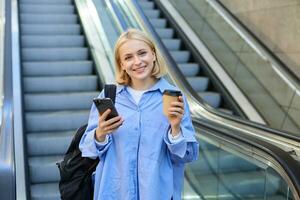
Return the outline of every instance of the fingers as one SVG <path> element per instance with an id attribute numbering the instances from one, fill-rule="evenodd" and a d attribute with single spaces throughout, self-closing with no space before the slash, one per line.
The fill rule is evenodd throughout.
<path id="1" fill-rule="evenodd" d="M 111 111 L 112 110 L 108 109 L 102 114 L 100 114 L 100 119 L 98 120 L 102 121 L 106 121 L 105 120 Z"/>
<path id="2" fill-rule="evenodd" d="M 180 117 L 182 117 L 184 113 L 184 105 L 182 96 L 179 96 L 178 99 L 180 101 L 175 102 L 171 102 L 171 105 L 168 110 L 169 111 L 169 115 Z"/>

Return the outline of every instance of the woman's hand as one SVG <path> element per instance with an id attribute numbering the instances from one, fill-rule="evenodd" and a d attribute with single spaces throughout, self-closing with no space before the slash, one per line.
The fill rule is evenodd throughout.
<path id="1" fill-rule="evenodd" d="M 112 110 L 108 109 L 99 117 L 98 122 L 98 126 L 96 130 L 96 132 L 95 139 L 99 142 L 104 142 L 106 137 L 106 135 L 110 134 L 114 131 L 120 126 L 121 126 L 124 120 L 119 116 L 112 118 L 106 121 L 107 116 L 108 116 L 111 111 Z"/>
<path id="2" fill-rule="evenodd" d="M 171 125 L 171 132 L 172 136 L 176 136 L 179 134 L 180 130 L 180 124 L 184 114 L 184 105 L 182 96 L 179 96 L 178 99 L 180 101 L 175 102 L 171 102 L 171 105 L 168 110 L 168 119 Z"/>

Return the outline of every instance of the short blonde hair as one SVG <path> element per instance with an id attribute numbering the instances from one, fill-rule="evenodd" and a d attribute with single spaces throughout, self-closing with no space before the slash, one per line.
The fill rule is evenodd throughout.
<path id="1" fill-rule="evenodd" d="M 154 53 L 156 58 L 153 69 L 152 73 L 152 77 L 153 76 L 158 79 L 166 73 L 166 63 L 160 52 L 157 48 L 155 44 L 149 36 L 148 36 L 143 32 L 139 30 L 135 29 L 128 29 L 127 31 L 122 33 L 116 42 L 114 52 L 115 59 L 116 73 L 116 82 L 119 84 L 124 85 L 128 85 L 132 82 L 130 77 L 125 70 L 122 70 L 121 63 L 121 59 L 119 54 L 119 50 L 122 45 L 129 40 L 138 40 L 146 43 Z"/>

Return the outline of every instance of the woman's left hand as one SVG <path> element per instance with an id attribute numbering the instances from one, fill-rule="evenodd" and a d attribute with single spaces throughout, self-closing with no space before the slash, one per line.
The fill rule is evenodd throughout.
<path id="1" fill-rule="evenodd" d="M 171 102 L 171 105 L 168 110 L 168 119 L 170 123 L 171 127 L 171 133 L 173 136 L 177 136 L 180 132 L 180 124 L 184 114 L 184 105 L 182 96 L 179 96 L 178 99 L 180 101 L 175 102 Z"/>

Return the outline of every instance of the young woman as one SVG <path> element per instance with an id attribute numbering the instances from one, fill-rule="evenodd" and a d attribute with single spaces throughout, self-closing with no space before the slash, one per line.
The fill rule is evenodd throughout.
<path id="1" fill-rule="evenodd" d="M 164 116 L 162 98 L 164 90 L 177 89 L 161 77 L 165 71 L 165 63 L 161 55 L 149 37 L 142 32 L 135 29 L 131 29 L 121 35 L 116 43 L 115 50 L 116 78 L 118 83 L 115 106 L 120 116 L 107 120 L 106 118 L 110 112 L 109 108 L 99 117 L 96 107 L 92 105 L 87 129 L 81 140 L 80 147 L 83 156 L 94 158 L 98 156 L 100 160 L 95 173 L 95 182 L 94 199 L 99 200 L 180 200 L 184 177 L 184 164 L 197 159 L 198 155 L 198 144 L 194 136 L 194 131 L 187 102 L 181 95 L 178 102 L 172 102 L 168 115 Z M 99 98 L 104 98 L 104 92 L 100 92 Z"/>

